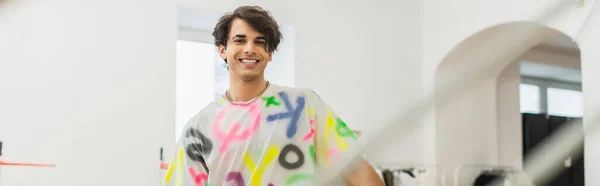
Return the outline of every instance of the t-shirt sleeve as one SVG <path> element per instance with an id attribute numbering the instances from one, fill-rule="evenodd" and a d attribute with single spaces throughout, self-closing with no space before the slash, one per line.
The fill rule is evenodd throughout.
<path id="1" fill-rule="evenodd" d="M 205 161 L 207 157 L 213 149 L 213 144 L 196 125 L 197 120 L 196 116 L 186 124 L 182 134 L 176 145 L 175 152 L 171 161 L 170 162 L 163 180 L 163 186 L 203 186 L 207 183 L 209 171 Z"/>
<path id="2" fill-rule="evenodd" d="M 341 161 L 346 152 L 353 148 L 355 143 L 358 139 L 358 136 L 351 130 L 343 119 L 335 113 L 333 109 L 318 96 L 314 91 L 310 90 L 308 96 L 310 101 L 308 111 L 309 117 L 313 125 L 315 138 L 314 141 L 317 164 L 319 168 L 324 168 L 334 166 Z"/>

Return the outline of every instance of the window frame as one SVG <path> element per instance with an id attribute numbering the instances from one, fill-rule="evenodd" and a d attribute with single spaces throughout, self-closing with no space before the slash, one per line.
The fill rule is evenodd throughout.
<path id="1" fill-rule="evenodd" d="M 556 80 L 540 78 L 524 76 L 521 76 L 521 80 L 520 84 L 524 84 L 535 85 L 539 87 L 540 91 L 540 113 L 548 113 L 548 89 L 551 88 L 570 90 L 581 92 L 583 92 L 581 83 L 567 82 L 560 81 Z"/>

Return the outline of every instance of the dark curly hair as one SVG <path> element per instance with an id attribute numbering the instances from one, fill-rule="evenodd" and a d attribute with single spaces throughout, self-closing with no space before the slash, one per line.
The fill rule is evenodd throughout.
<path id="1" fill-rule="evenodd" d="M 221 45 L 226 47 L 232 22 L 235 18 L 239 18 L 247 22 L 248 25 L 258 32 L 265 36 L 266 44 L 266 50 L 271 54 L 276 51 L 279 44 L 283 38 L 278 25 L 275 19 L 271 16 L 270 12 L 258 6 L 242 6 L 235 9 L 233 13 L 227 13 L 221 17 L 216 25 L 212 34 L 215 40 L 215 44 L 217 47 Z M 227 63 L 227 60 L 224 61 Z"/>

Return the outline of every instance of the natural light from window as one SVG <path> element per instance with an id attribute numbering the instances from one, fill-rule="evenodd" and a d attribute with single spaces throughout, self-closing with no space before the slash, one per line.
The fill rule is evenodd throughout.
<path id="1" fill-rule="evenodd" d="M 583 117 L 583 93 L 580 91 L 571 90 L 555 88 L 547 88 L 547 94 L 548 114 L 553 115 L 569 117 Z"/>
<path id="2" fill-rule="evenodd" d="M 192 41 L 178 40 L 176 44 L 176 129 L 175 140 L 179 139 L 183 128 L 187 122 L 205 106 L 214 100 L 215 84 L 215 62 L 216 54 L 214 45 L 208 43 L 194 42 Z"/>
<path id="3" fill-rule="evenodd" d="M 539 87 L 535 85 L 525 84 L 520 84 L 520 109 L 521 113 L 540 113 L 541 109 L 540 108 L 540 89 Z"/>

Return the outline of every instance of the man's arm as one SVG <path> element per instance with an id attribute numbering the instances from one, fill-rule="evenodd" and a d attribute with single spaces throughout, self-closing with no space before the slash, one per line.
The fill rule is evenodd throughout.
<path id="1" fill-rule="evenodd" d="M 358 163 L 355 165 L 356 167 L 346 175 L 345 174 L 344 179 L 348 186 L 385 186 L 385 185 L 381 179 L 374 169 L 366 160 L 362 159 L 360 159 Z"/>

